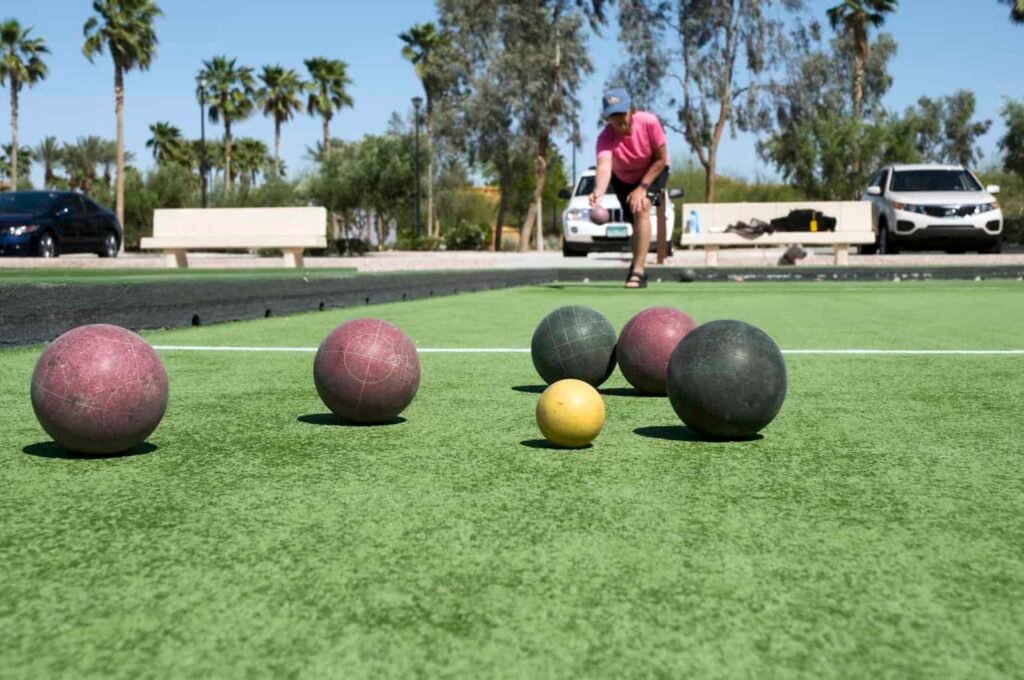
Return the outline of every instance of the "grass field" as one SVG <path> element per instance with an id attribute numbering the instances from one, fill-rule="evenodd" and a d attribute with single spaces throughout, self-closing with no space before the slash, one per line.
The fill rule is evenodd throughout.
<path id="1" fill-rule="evenodd" d="M 963 350 L 1024 350 L 1024 284 L 1017 282 L 663 284 L 639 293 L 610 284 L 535 287 L 147 334 L 155 346 L 299 348 L 290 352 L 161 351 L 171 379 L 171 405 L 147 452 L 121 458 L 75 459 L 49 443 L 32 415 L 27 388 L 39 347 L 0 352 L 0 676 L 5 677 L 889 677 L 1009 677 L 1024 669 L 1024 354 L 959 354 Z M 636 397 L 617 371 L 604 387 L 608 422 L 593 447 L 575 452 L 545 448 L 532 417 L 540 383 L 527 353 L 421 353 L 422 384 L 402 423 L 375 428 L 331 425 L 312 385 L 312 351 L 332 326 L 355 316 L 376 315 L 398 324 L 424 349 L 527 348 L 534 326 L 548 310 L 571 303 L 595 306 L 619 328 L 642 307 L 673 304 L 700 320 L 739 318 L 761 326 L 785 349 L 947 350 L 946 354 L 787 354 L 791 392 L 781 413 L 757 441 L 706 443 L 680 424 L 666 399 Z"/>

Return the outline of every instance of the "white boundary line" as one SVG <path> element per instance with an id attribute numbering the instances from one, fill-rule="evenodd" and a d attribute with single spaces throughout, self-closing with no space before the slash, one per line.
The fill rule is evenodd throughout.
<path id="1" fill-rule="evenodd" d="M 894 350 L 876 349 L 790 349 L 781 351 L 785 354 L 798 355 L 843 355 L 866 356 L 915 356 L 919 355 L 932 356 L 1024 356 L 1024 349 L 996 350 L 930 350 L 898 349 Z M 235 346 L 199 346 L 155 345 L 154 349 L 166 351 L 223 352 L 268 352 L 291 353 L 310 353 L 318 351 L 316 347 L 269 347 Z M 529 353 L 530 349 L 520 348 L 416 348 L 419 353 L 487 354 L 492 353 Z"/>

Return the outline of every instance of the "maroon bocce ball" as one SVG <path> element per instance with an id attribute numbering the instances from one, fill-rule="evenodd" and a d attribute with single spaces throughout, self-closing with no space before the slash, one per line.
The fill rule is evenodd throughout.
<path id="1" fill-rule="evenodd" d="M 590 218 L 592 222 L 597 225 L 602 225 L 606 223 L 610 220 L 610 211 L 605 207 L 598 205 L 591 208 Z"/>
<path id="2" fill-rule="evenodd" d="M 417 352 L 411 339 L 397 327 L 380 319 L 364 318 L 350 321 L 334 329 L 325 339 L 318 350 L 314 364 L 314 381 L 321 399 L 331 411 L 345 421 L 368 424 L 386 422 L 394 419 L 407 407 L 414 397 L 419 386 L 420 370 Z"/>
<path id="3" fill-rule="evenodd" d="M 676 309 L 667 307 L 652 307 L 639 312 L 625 325 L 620 334 L 616 349 L 617 358 L 623 374 L 629 383 L 641 393 L 667 395 L 667 372 L 669 359 L 678 342 L 697 325 L 689 315 Z"/>
<path id="4" fill-rule="evenodd" d="M 167 373 L 156 351 L 137 334 L 118 326 L 98 324 L 79 327 L 60 336 L 44 350 L 34 369 L 31 387 L 31 402 L 37 418 L 44 429 L 58 444 L 71 451 L 86 454 L 112 454 L 124 452 L 143 442 L 158 426 L 165 412 L 169 394 Z"/>

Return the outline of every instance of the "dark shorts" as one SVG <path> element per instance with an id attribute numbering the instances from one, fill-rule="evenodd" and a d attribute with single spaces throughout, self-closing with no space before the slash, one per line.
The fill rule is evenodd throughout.
<path id="1" fill-rule="evenodd" d="M 617 197 L 622 209 L 623 221 L 633 224 L 634 220 L 634 214 L 628 203 L 627 196 L 639 186 L 639 182 L 630 184 L 622 181 L 612 172 L 610 187 Z M 666 185 L 669 174 L 669 168 L 665 167 L 647 190 L 647 195 L 654 206 L 659 205 L 662 192 Z"/>

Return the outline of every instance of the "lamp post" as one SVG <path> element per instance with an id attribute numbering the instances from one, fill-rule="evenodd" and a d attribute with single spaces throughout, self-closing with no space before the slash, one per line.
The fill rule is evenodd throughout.
<path id="1" fill-rule="evenodd" d="M 418 240 L 421 236 L 420 197 L 420 185 L 421 179 L 420 174 L 419 155 L 419 131 L 420 109 L 423 103 L 423 99 L 418 96 L 412 98 L 412 102 L 414 107 L 415 151 L 416 196 L 415 199 L 415 233 Z"/>
<path id="2" fill-rule="evenodd" d="M 201 110 L 201 127 L 200 150 L 200 163 L 201 204 L 202 208 L 207 208 L 208 201 L 207 196 L 207 159 L 205 133 L 205 114 L 207 80 L 205 76 L 201 74 L 197 79 L 198 90 Z"/>

